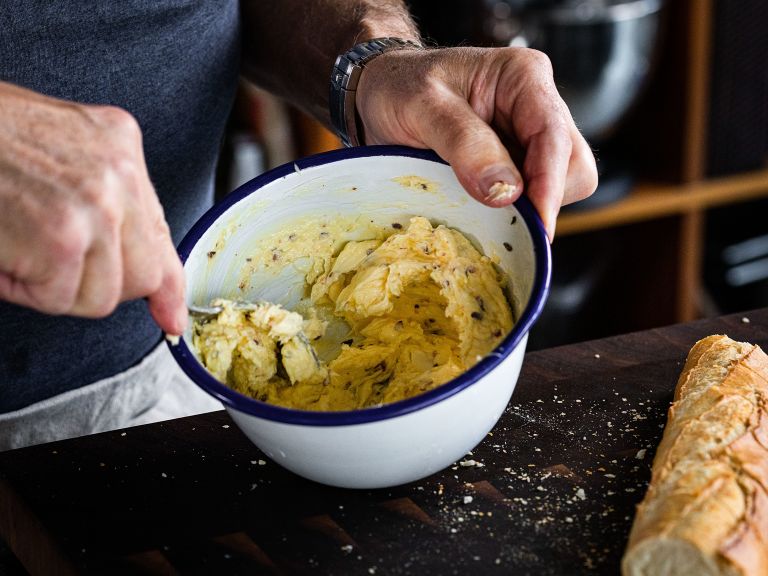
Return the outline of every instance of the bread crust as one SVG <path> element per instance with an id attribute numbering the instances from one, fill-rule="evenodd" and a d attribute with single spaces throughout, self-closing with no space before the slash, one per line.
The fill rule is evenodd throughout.
<path id="1" fill-rule="evenodd" d="M 622 565 L 624 576 L 676 575 L 680 574 L 744 576 L 768 575 L 768 356 L 757 346 L 732 340 L 724 335 L 713 335 L 699 341 L 691 349 L 677 384 L 664 433 L 653 462 L 651 481 L 644 500 L 638 507 Z"/>

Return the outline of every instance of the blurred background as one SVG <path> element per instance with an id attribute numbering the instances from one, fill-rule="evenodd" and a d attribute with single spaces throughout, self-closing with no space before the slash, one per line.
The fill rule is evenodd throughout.
<path id="1" fill-rule="evenodd" d="M 764 306 L 768 305 L 768 34 L 764 33 L 768 9 L 764 0 L 415 0 L 409 3 L 427 42 L 434 45 L 529 46 L 546 52 L 553 63 L 556 82 L 579 127 L 595 150 L 602 181 L 590 200 L 563 209 L 553 250 L 554 266 L 553 287 L 545 312 L 531 334 L 530 350 Z M 251 86 L 242 85 L 231 121 L 220 166 L 218 187 L 222 195 L 268 168 L 301 156 L 340 147 L 338 140 L 314 121 Z"/>

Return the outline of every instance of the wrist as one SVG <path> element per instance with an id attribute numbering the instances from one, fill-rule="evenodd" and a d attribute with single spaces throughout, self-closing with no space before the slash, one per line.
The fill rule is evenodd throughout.
<path id="1" fill-rule="evenodd" d="M 364 67 L 373 60 L 382 55 L 389 52 L 405 50 L 419 50 L 423 49 L 422 45 L 414 41 L 395 37 L 384 37 L 369 40 L 355 45 L 351 49 L 337 57 L 332 73 L 330 89 L 329 104 L 331 124 L 345 146 L 354 146 L 364 144 L 363 125 L 357 110 L 356 99 L 358 86 Z"/>

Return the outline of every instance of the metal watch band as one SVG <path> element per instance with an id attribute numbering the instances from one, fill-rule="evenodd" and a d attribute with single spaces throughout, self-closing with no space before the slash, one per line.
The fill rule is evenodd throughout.
<path id="1" fill-rule="evenodd" d="M 375 39 L 358 44 L 345 53 L 338 56 L 334 65 L 331 79 L 329 103 L 331 123 L 344 145 L 348 147 L 359 145 L 364 142 L 361 123 L 358 117 L 355 102 L 356 90 L 363 66 L 372 59 L 388 51 L 406 49 L 421 49 L 422 46 L 413 41 L 392 37 L 386 37 Z"/>

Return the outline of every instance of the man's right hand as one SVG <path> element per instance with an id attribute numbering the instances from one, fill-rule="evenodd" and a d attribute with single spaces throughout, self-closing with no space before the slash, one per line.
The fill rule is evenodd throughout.
<path id="1" fill-rule="evenodd" d="M 148 175 L 143 154 L 141 130 L 130 113 L 115 107 L 83 105 L 51 98 L 0 81 L 0 299 L 48 313 L 92 317 L 106 317 L 120 302 L 146 296 L 153 316 L 163 331 L 180 335 L 187 323 L 182 266 L 174 248 L 162 209 Z"/>

